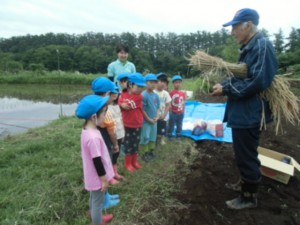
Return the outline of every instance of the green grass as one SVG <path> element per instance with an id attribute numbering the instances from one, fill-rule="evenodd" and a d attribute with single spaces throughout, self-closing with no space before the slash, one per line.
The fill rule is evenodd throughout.
<path id="1" fill-rule="evenodd" d="M 4 97 L 6 96 L 13 97 L 24 100 L 40 101 L 44 101 L 51 102 L 57 104 L 61 102 L 64 103 L 70 103 L 77 102 L 85 95 L 93 93 L 89 85 L 61 85 L 61 98 L 60 95 L 60 86 L 52 84 L 53 85 L 29 84 L 0 84 L 0 97 Z"/>
<path id="2" fill-rule="evenodd" d="M 211 91 L 211 86 L 205 81 L 201 78 L 198 77 L 194 78 L 184 79 L 182 85 L 182 90 L 188 90 L 193 91 L 193 98 L 190 100 L 194 100 L 197 99 L 198 95 L 201 93 L 207 93 Z M 173 87 L 172 84 L 169 84 L 169 90 L 172 90 Z"/>
<path id="3" fill-rule="evenodd" d="M 87 74 L 77 73 L 65 72 L 61 71 L 61 72 L 56 71 L 50 72 L 46 72 L 40 73 L 27 71 L 23 71 L 16 74 L 2 72 L 1 74 L 0 72 L 0 84 L 65 84 L 69 85 L 73 84 L 88 85 L 90 84 L 92 80 L 101 75 L 102 74 Z"/>
<path id="4" fill-rule="evenodd" d="M 80 153 L 80 135 L 82 122 L 73 117 L 63 117 L 46 126 L 30 130 L 28 133 L 10 137 L 0 142 L 0 224 L 5 225 L 16 224 L 89 224 L 90 222 L 86 215 L 88 208 L 88 193 L 83 190 L 82 171 L 82 165 Z M 186 207 L 177 201 L 174 195 L 179 190 L 184 178 L 176 175 L 176 167 L 179 161 L 181 166 L 187 168 L 196 153 L 190 140 L 186 139 L 181 142 L 174 142 L 158 150 L 159 158 L 147 164 L 140 170 L 133 174 L 124 173 L 122 164 L 123 160 L 120 156 L 120 170 L 126 177 L 126 181 L 117 187 L 110 188 L 110 192 L 120 194 L 121 202 L 118 206 L 107 211 L 114 213 L 115 217 L 113 224 L 166 224 L 170 215 L 175 208 Z M 194 154 L 182 154 L 188 152 Z"/>

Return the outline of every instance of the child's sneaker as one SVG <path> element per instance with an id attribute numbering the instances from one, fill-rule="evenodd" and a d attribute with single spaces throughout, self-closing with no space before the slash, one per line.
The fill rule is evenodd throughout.
<path id="1" fill-rule="evenodd" d="M 102 220 L 104 223 L 108 223 L 113 220 L 113 214 L 102 214 Z"/>
<path id="2" fill-rule="evenodd" d="M 165 138 L 163 136 L 160 141 L 160 144 L 163 145 L 161 146 L 166 145 Z"/>
<path id="3" fill-rule="evenodd" d="M 143 154 L 141 158 L 142 158 L 143 161 L 148 162 L 152 159 L 150 157 L 148 153 L 149 152 L 147 152 Z"/>
<path id="4" fill-rule="evenodd" d="M 148 155 L 150 159 L 151 160 L 157 157 L 157 156 L 152 149 L 149 153 L 148 151 Z"/>

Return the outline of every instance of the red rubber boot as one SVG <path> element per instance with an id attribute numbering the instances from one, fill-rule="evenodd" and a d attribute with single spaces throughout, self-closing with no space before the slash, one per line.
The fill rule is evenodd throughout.
<path id="1" fill-rule="evenodd" d="M 137 159 L 138 155 L 137 153 L 136 153 L 132 155 L 132 166 L 137 169 L 141 169 L 142 167 L 142 165 L 138 163 Z"/>
<path id="2" fill-rule="evenodd" d="M 135 172 L 135 169 L 132 165 L 132 155 L 128 154 L 126 154 L 125 157 L 125 161 L 124 166 L 127 171 L 131 172 Z"/>

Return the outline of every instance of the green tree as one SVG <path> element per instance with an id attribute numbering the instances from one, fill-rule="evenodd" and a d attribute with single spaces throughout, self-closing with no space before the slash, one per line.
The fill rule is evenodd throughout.
<path id="1" fill-rule="evenodd" d="M 277 34 L 276 32 L 274 35 L 275 39 L 273 42 L 276 53 L 279 54 L 283 52 L 284 50 L 284 37 L 282 29 L 280 28 Z"/>
<path id="2" fill-rule="evenodd" d="M 232 37 L 228 37 L 227 40 L 227 42 L 222 51 L 221 56 L 225 61 L 232 62 L 237 62 L 238 58 L 238 50 L 240 46 L 237 43 Z"/>
<path id="3" fill-rule="evenodd" d="M 232 39 L 228 41 L 229 33 L 224 29 L 215 32 L 199 31 L 183 34 L 178 34 L 173 32 L 167 33 L 157 33 L 153 35 L 143 32 L 137 34 L 126 32 L 119 34 L 107 34 L 90 32 L 82 34 L 73 35 L 62 33 L 49 33 L 41 35 L 29 35 L 9 38 L 7 39 L 0 38 L 0 68 L 6 68 L 6 62 L 11 60 L 22 63 L 25 69 L 32 68 L 31 64 L 43 64 L 46 70 L 57 70 L 58 66 L 58 55 L 61 70 L 70 71 L 78 71 L 86 73 L 105 73 L 109 63 L 116 59 L 115 48 L 117 44 L 122 42 L 128 44 L 131 50 L 129 60 L 135 64 L 138 71 L 143 71 L 147 69 L 153 72 L 163 71 L 172 74 L 179 73 L 185 75 L 188 71 L 186 58 L 196 50 L 201 49 L 206 51 L 210 54 L 221 57 L 228 61 L 236 61 L 238 47 Z M 291 53 L 289 62 L 284 61 L 284 63 L 289 65 L 293 62 L 297 62 L 297 55 L 299 31 L 295 28 L 290 36 L 290 40 L 288 48 Z M 276 45 L 280 53 L 281 44 Z M 285 54 L 284 50 L 280 55 Z M 266 30 L 261 31 L 266 34 Z M 277 56 L 281 59 L 283 56 Z"/>
<path id="4" fill-rule="evenodd" d="M 6 64 L 6 71 L 9 72 L 15 73 L 19 72 L 23 70 L 23 66 L 22 63 L 15 61 L 7 61 Z"/>
<path id="5" fill-rule="evenodd" d="M 289 53 L 290 52 L 292 52 L 297 50 L 300 49 L 300 29 L 295 29 L 293 26 L 292 29 L 290 33 L 288 38 L 287 38 L 289 41 L 287 45 Z"/>
<path id="6" fill-rule="evenodd" d="M 31 63 L 28 67 L 29 70 L 40 73 L 45 70 L 45 68 L 43 64 L 39 63 L 35 64 L 37 63 Z"/>
<path id="7" fill-rule="evenodd" d="M 11 53 L 7 53 L 0 51 L 0 70 L 3 71 L 7 71 L 8 69 L 8 62 L 13 61 L 13 56 L 15 55 Z"/>
<path id="8" fill-rule="evenodd" d="M 269 32 L 264 28 L 260 29 L 259 32 L 263 34 L 263 36 L 267 37 L 268 39 L 270 37 Z"/>

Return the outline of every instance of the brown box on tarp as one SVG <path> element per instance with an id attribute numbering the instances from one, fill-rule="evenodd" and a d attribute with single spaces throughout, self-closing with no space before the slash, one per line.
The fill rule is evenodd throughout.
<path id="1" fill-rule="evenodd" d="M 261 163 L 261 173 L 265 176 L 283 183 L 286 184 L 289 182 L 290 177 L 295 175 L 295 170 L 296 170 L 300 171 L 300 166 L 295 159 L 289 156 L 269 149 L 261 147 L 258 147 L 258 153 L 259 153 L 258 157 Z M 290 162 L 288 163 L 281 161 L 286 157 L 290 158 Z"/>

